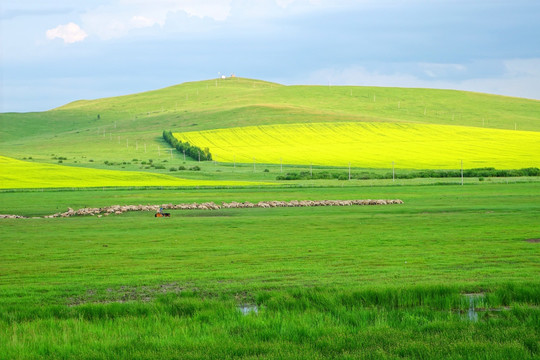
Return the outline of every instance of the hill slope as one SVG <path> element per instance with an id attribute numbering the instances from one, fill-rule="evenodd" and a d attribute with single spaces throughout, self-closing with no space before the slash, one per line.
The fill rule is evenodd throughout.
<path id="1" fill-rule="evenodd" d="M 180 132 L 260 125 L 324 122 L 406 122 L 470 126 L 478 127 L 540 131 L 540 101 L 448 90 L 367 87 L 285 86 L 273 83 L 241 78 L 228 78 L 186 83 L 154 91 L 118 97 L 74 102 L 53 110 L 39 113 L 8 113 L 0 115 L 0 154 L 20 159 L 31 156 L 37 161 L 54 162 L 54 157 L 62 156 L 79 166 L 104 167 L 103 161 L 130 161 L 134 158 L 155 159 L 164 156 L 163 148 L 168 147 L 160 138 L 161 130 L 168 129 Z"/>

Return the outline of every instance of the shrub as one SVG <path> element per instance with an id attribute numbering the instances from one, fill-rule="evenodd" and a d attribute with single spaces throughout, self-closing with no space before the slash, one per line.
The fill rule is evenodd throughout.
<path id="1" fill-rule="evenodd" d="M 189 170 L 194 171 L 199 171 L 202 169 L 198 166 L 194 166 L 190 168 L 189 169 Z"/>
<path id="2" fill-rule="evenodd" d="M 184 166 L 179 166 L 178 169 L 179 171 L 186 170 L 186 167 Z"/>
<path id="3" fill-rule="evenodd" d="M 172 171 L 176 171 L 178 170 L 174 167 L 172 167 L 168 170 L 172 172 Z"/>

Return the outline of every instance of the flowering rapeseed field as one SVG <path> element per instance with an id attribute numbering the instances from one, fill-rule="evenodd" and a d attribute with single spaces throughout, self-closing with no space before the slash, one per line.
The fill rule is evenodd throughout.
<path id="1" fill-rule="evenodd" d="M 396 168 L 435 169 L 455 169 L 461 167 L 461 159 L 465 168 L 491 167 L 506 169 L 540 166 L 540 132 L 505 130 L 459 126 L 405 123 L 361 122 L 319 123 L 272 125 L 235 128 L 179 133 L 174 134 L 179 140 L 186 141 L 202 148 L 208 147 L 214 160 L 221 162 L 258 163 L 311 164 L 337 166 L 351 166 L 371 168 L 390 168 L 394 162 Z"/>
<path id="2" fill-rule="evenodd" d="M 0 156 L 0 167 L 2 171 L 0 175 L 0 189 L 25 188 L 60 188 L 83 187 L 116 187 L 175 186 L 218 186 L 251 185 L 256 183 L 229 181 L 217 181 L 181 179 L 171 176 L 152 173 L 129 171 L 104 170 L 63 166 L 51 164 L 33 163 Z"/>

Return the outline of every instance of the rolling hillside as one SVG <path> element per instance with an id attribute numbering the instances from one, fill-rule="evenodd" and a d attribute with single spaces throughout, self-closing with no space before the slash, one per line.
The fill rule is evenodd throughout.
<path id="1" fill-rule="evenodd" d="M 335 122 L 409 122 L 421 124 L 439 124 L 510 130 L 540 131 L 540 101 L 459 91 L 443 90 L 367 87 L 289 86 L 242 78 L 229 78 L 187 83 L 149 92 L 111 98 L 77 101 L 53 110 L 37 113 L 0 113 L 0 154 L 19 159 L 32 157 L 33 161 L 55 163 L 57 157 L 67 158 L 63 164 L 97 168 L 108 168 L 105 162 L 128 162 L 134 159 L 163 159 L 171 154 L 162 150 L 169 147 L 159 136 L 164 129 L 182 132 L 264 125 Z M 179 154 L 173 154 L 172 160 L 177 165 L 183 161 Z M 141 167 L 130 170 L 154 171 Z"/>

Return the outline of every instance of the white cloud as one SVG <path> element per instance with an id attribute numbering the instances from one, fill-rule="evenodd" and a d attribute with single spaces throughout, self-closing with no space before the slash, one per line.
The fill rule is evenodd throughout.
<path id="1" fill-rule="evenodd" d="M 411 64 L 402 64 L 402 70 L 391 73 L 385 73 L 369 70 L 363 67 L 357 66 L 339 69 L 331 68 L 321 69 L 313 72 L 305 78 L 294 83 L 329 85 L 380 86 L 449 89 L 471 91 L 534 99 L 540 100 L 540 59 L 534 59 L 515 59 L 501 61 L 505 66 L 505 71 L 498 76 L 494 75 L 485 78 L 475 77 L 459 80 L 452 80 L 448 77 L 444 80 L 439 80 L 435 77 L 431 79 L 422 79 L 407 70 L 411 68 Z M 430 64 L 430 68 L 447 71 L 464 71 L 467 66 L 458 64 L 438 64 Z M 426 64 L 419 63 L 419 67 L 424 69 Z M 397 64 L 393 64 L 394 69 Z"/>
<path id="2" fill-rule="evenodd" d="M 325 9 L 343 9 L 368 8 L 392 5 L 397 5 L 391 0 L 274 0 L 279 7 L 286 9 L 293 9 L 303 11 L 307 11 Z"/>
<path id="3" fill-rule="evenodd" d="M 297 0 L 276 0 L 277 5 L 283 8 L 285 8 L 287 7 L 296 1 Z"/>
<path id="4" fill-rule="evenodd" d="M 139 28 L 150 27 L 156 24 L 164 25 L 158 20 L 153 18 L 149 18 L 144 16 L 133 16 L 131 19 L 130 24 L 135 28 Z"/>
<path id="5" fill-rule="evenodd" d="M 515 76 L 527 76 L 540 77 L 540 58 L 533 58 L 531 59 L 513 59 L 504 61 L 504 65 L 508 73 Z"/>
<path id="6" fill-rule="evenodd" d="M 88 36 L 86 32 L 80 28 L 77 24 L 71 22 L 65 25 L 60 25 L 55 28 L 46 31 L 46 37 L 51 40 L 58 38 L 62 39 L 66 43 L 73 43 L 77 42 L 82 41 Z"/>
<path id="7" fill-rule="evenodd" d="M 203 1 L 195 0 L 156 0 L 152 1 L 142 0 L 121 0 L 113 4 L 100 6 L 88 11 L 81 16 L 84 24 L 88 31 L 98 36 L 103 39 L 109 39 L 122 37 L 128 34 L 130 30 L 151 27 L 157 25 L 163 27 L 171 14 L 178 12 L 183 12 L 189 16 L 203 19 L 207 18 L 217 21 L 224 21 L 229 17 L 231 10 L 231 0 L 207 0 Z"/>
<path id="8" fill-rule="evenodd" d="M 420 80 L 411 74 L 397 72 L 390 74 L 384 74 L 377 71 L 371 71 L 359 66 L 355 66 L 342 69 L 336 69 L 330 68 L 317 70 L 309 75 L 305 82 L 309 84 L 336 85 L 376 86 L 386 86 L 411 87 Z"/>
<path id="9" fill-rule="evenodd" d="M 208 17 L 218 21 L 225 20 L 229 15 L 231 8 L 231 4 L 232 0 L 207 0 L 203 1 L 199 0 L 155 0 L 151 1 L 143 0 L 120 0 L 120 6 L 127 10 L 131 9 L 138 10 L 144 10 L 146 14 L 161 14 L 163 19 L 164 19 L 167 13 L 170 12 L 185 11 L 188 15 L 202 18 Z"/>
<path id="10" fill-rule="evenodd" d="M 454 76 L 467 70 L 466 66 L 459 64 L 451 64 L 429 63 L 420 63 L 419 66 L 425 74 L 431 78 L 438 78 L 448 76 Z"/>

